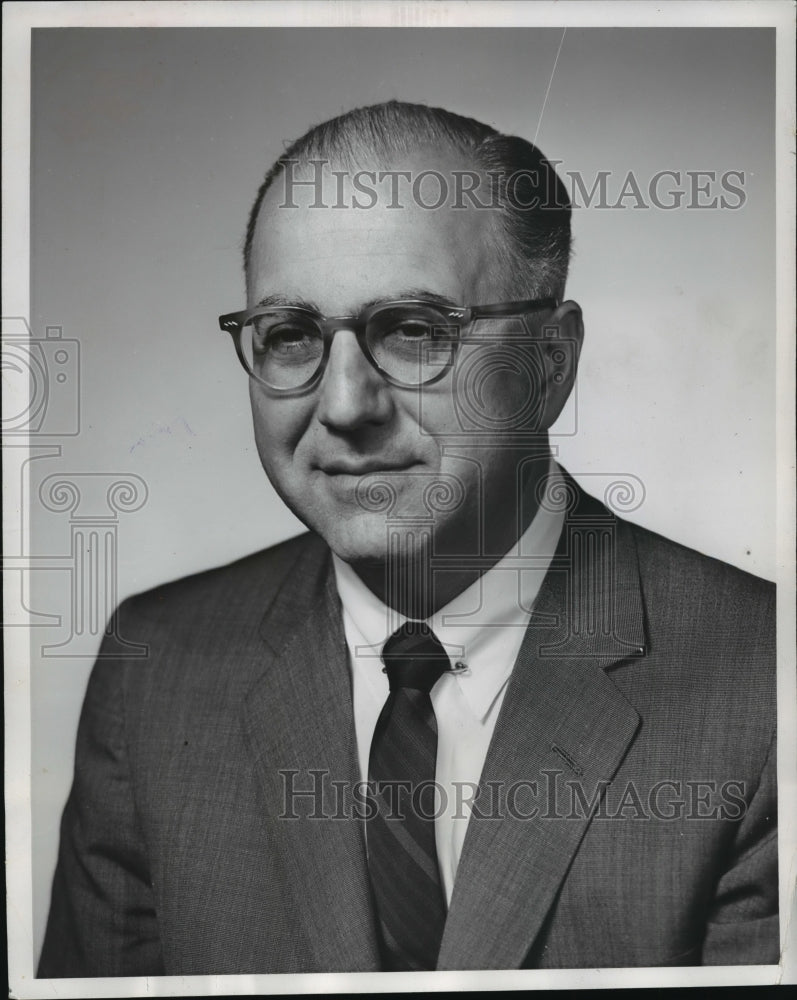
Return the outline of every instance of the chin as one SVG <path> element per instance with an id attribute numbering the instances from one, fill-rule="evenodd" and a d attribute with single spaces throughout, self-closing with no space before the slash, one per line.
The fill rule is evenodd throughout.
<path id="1" fill-rule="evenodd" d="M 418 526 L 385 521 L 384 515 L 358 518 L 335 526 L 331 531 L 320 532 L 337 556 L 354 566 L 368 567 L 383 566 L 391 557 L 410 562 L 426 561 L 431 553 L 431 536 L 427 530 L 418 531 Z"/>
<path id="2" fill-rule="evenodd" d="M 338 557 L 351 564 L 383 564 L 387 561 L 388 547 L 388 526 L 384 518 L 366 517 L 359 517 L 315 526 L 315 530 L 322 536 L 332 550 Z"/>

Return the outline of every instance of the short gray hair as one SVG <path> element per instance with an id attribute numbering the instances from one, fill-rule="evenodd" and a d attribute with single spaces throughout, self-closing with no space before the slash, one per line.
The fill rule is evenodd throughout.
<path id="1" fill-rule="evenodd" d="M 353 110 L 315 126 L 291 144 L 266 173 L 249 215 L 244 248 L 244 265 L 247 270 L 259 211 L 264 197 L 287 164 L 325 158 L 356 164 L 363 154 L 381 159 L 435 146 L 459 152 L 489 177 L 493 186 L 490 204 L 497 204 L 505 240 L 500 240 L 498 265 L 512 297 L 563 297 L 571 249 L 570 215 L 571 208 L 567 192 L 554 168 L 535 145 L 521 138 L 503 134 L 477 120 L 458 115 L 444 109 L 396 101 L 391 101 Z"/>

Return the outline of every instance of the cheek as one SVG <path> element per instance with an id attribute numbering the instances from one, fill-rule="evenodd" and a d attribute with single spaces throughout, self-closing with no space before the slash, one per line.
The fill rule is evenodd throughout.
<path id="1" fill-rule="evenodd" d="M 311 417 L 312 409 L 305 400 L 285 398 L 281 399 L 272 399 L 256 386 L 250 388 L 250 398 L 256 444 L 262 461 L 271 464 L 292 456 L 297 449 Z"/>
<path id="2" fill-rule="evenodd" d="M 464 351 L 455 374 L 455 389 L 459 418 L 465 430 L 500 433 L 510 431 L 530 432 L 536 428 L 544 397 L 545 372 L 536 345 L 525 349 L 518 345 L 497 341 L 471 346 L 470 350 Z"/>
<path id="3" fill-rule="evenodd" d="M 458 438 L 462 431 L 453 395 L 453 384 L 447 380 L 443 383 L 427 387 L 411 400 L 411 404 L 405 407 L 408 419 L 407 424 L 418 439 L 423 450 L 432 453 L 438 453 L 443 445 L 451 443 Z"/>

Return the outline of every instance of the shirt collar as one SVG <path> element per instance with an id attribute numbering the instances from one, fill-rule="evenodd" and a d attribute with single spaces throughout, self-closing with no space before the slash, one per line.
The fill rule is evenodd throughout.
<path id="1" fill-rule="evenodd" d="M 500 561 L 427 621 L 448 652 L 453 663 L 461 660 L 468 666 L 466 671 L 452 675 L 473 715 L 480 720 L 486 716 L 512 671 L 539 590 L 558 543 L 565 513 L 540 506 L 525 532 Z M 332 553 L 338 591 L 344 610 L 371 651 L 380 650 L 389 634 L 406 621 L 406 617 L 389 608 L 367 588 L 351 566 Z M 549 489 L 555 489 L 562 476 L 558 466 L 551 457 Z M 381 660 L 371 652 L 374 669 L 381 669 Z"/>

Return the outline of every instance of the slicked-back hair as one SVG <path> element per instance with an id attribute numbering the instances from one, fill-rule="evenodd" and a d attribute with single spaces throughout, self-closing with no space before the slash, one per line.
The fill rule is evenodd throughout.
<path id="1" fill-rule="evenodd" d="M 474 119 L 458 115 L 444 109 L 395 101 L 357 108 L 313 127 L 290 145 L 268 171 L 258 191 L 248 219 L 244 249 L 244 268 L 248 272 L 251 247 L 263 198 L 289 163 L 308 163 L 313 160 L 326 160 L 357 169 L 366 161 L 387 164 L 393 159 L 432 149 L 452 150 L 462 156 L 464 169 L 474 169 L 482 175 L 490 193 L 483 201 L 488 201 L 499 220 L 498 232 L 504 237 L 496 240 L 496 267 L 508 297 L 563 297 L 571 249 L 570 220 L 571 210 L 567 192 L 555 170 L 537 147 L 523 138 L 503 134 Z"/>

